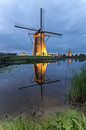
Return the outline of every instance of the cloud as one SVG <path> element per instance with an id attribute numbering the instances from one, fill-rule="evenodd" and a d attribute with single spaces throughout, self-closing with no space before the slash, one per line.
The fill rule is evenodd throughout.
<path id="1" fill-rule="evenodd" d="M 27 31 L 21 30 L 14 28 L 14 24 L 17 23 L 28 26 L 28 27 L 39 28 L 39 10 L 41 6 L 45 11 L 45 28 L 50 31 L 61 32 L 63 33 L 63 37 L 61 39 L 57 38 L 52 38 L 47 44 L 50 51 L 52 47 L 52 42 L 54 42 L 53 48 L 58 47 L 62 47 L 63 44 L 65 48 L 68 48 L 70 46 L 74 47 L 72 48 L 74 49 L 78 43 L 80 49 L 81 48 L 85 47 L 85 36 L 83 37 L 84 36 L 79 34 L 83 32 L 85 33 L 86 31 L 86 18 L 85 20 L 86 14 L 86 0 L 70 0 L 72 1 L 66 0 L 43 0 L 39 1 L 41 0 L 34 1 L 36 0 L 28 0 L 30 1 L 24 0 L 25 1 L 17 0 L 0 0 L 0 37 L 3 37 L 1 38 L 0 39 L 0 51 L 3 50 L 12 50 L 14 47 L 15 51 L 21 48 L 22 48 L 26 49 L 28 41 L 27 38 Z M 31 48 L 31 47 L 30 43 L 28 46 Z M 17 43 L 15 46 L 15 42 Z M 83 45 L 83 47 L 80 46 Z M 3 42 L 3 46 L 2 44 Z"/>

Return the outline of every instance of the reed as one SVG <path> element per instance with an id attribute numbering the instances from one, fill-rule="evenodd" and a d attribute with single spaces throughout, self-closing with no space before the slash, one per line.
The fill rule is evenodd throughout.
<path id="1" fill-rule="evenodd" d="M 45 119 L 35 120 L 37 121 L 30 120 L 24 117 L 20 117 L 22 118 L 18 117 L 13 119 L 6 119 L 0 122 L 0 130 L 86 130 L 86 118 L 84 114 L 78 111 L 72 110 L 67 110 L 66 112 L 56 113 L 53 115 L 52 115 Z"/>
<path id="2" fill-rule="evenodd" d="M 86 101 L 86 67 L 83 67 L 81 70 L 80 74 L 75 76 L 74 77 L 72 80 L 72 85 L 71 89 L 69 93 L 70 101 L 73 103 L 85 103 Z"/>

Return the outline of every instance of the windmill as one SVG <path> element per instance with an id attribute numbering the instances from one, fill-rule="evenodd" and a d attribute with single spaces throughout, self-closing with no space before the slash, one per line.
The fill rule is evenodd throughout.
<path id="1" fill-rule="evenodd" d="M 61 36 L 62 34 L 54 32 L 50 32 L 50 31 L 43 30 L 43 10 L 44 9 L 40 8 L 40 28 L 39 29 L 35 29 L 22 26 L 16 25 L 15 26 L 15 27 L 27 30 L 32 31 L 35 33 L 28 32 L 29 36 L 32 35 L 34 36 L 34 43 L 33 52 L 33 56 L 48 56 L 48 53 L 45 42 L 45 36 L 48 36 L 48 39 L 46 40 L 48 40 L 50 36 L 55 35 Z M 30 39 L 32 42 L 31 38 L 30 36 Z"/>

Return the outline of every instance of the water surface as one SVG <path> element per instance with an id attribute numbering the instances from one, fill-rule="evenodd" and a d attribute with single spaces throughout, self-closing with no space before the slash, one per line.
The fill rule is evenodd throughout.
<path id="1" fill-rule="evenodd" d="M 73 61 L 71 64 L 71 61 L 58 61 L 60 62 L 52 63 L 47 63 L 31 64 L 27 64 L 17 65 L 7 66 L 0 68 L 0 115 L 7 114 L 5 113 L 16 115 L 23 113 L 31 114 L 34 111 L 32 110 L 40 111 L 38 110 L 45 112 L 43 113 L 50 111 L 56 111 L 60 109 L 63 109 L 69 106 L 66 101 L 66 95 L 71 85 L 71 80 L 74 75 L 80 72 L 81 67 L 86 63 L 85 61 L 83 62 L 79 62 Z"/>

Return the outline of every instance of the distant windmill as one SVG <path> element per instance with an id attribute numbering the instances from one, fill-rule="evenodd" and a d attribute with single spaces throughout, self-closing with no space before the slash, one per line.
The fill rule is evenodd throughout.
<path id="1" fill-rule="evenodd" d="M 34 29 L 22 26 L 16 25 L 15 26 L 15 27 L 28 30 L 30 31 L 34 31 L 35 33 L 34 34 L 29 32 L 28 34 L 30 35 L 28 36 L 33 35 L 34 36 L 34 40 L 33 55 L 36 56 L 47 56 L 48 54 L 47 49 L 45 43 L 45 36 L 48 36 L 48 38 L 52 35 L 57 35 L 61 36 L 63 34 L 52 32 L 48 32 L 50 31 L 43 30 L 43 15 L 42 11 L 43 12 L 41 7 L 40 12 L 40 29 L 36 30 L 38 29 Z M 31 37 L 30 38 L 31 40 Z"/>

